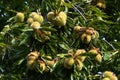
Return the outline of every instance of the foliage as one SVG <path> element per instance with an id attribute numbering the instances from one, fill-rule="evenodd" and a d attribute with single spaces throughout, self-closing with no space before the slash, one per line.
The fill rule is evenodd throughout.
<path id="1" fill-rule="evenodd" d="M 116 76 L 120 76 L 120 48 L 119 50 L 120 44 L 120 37 L 118 37 L 120 34 L 119 28 L 120 24 L 120 4 L 118 0 L 105 0 L 105 4 L 103 0 L 65 0 L 64 2 L 60 2 L 63 0 L 17 0 L 19 1 L 13 0 L 9 1 L 9 2 L 5 0 L 1 0 L 0 3 L 0 23 L 1 21 L 0 28 L 0 69 L 0 76 L 1 80 L 6 80 L 10 79 L 15 80 L 22 80 L 27 79 L 32 80 L 36 79 L 41 80 L 94 80 L 101 80 L 104 76 L 104 71 L 109 71 L 113 72 Z M 39 29 L 33 28 L 27 21 L 30 16 L 29 16 L 32 12 L 36 12 L 44 18 L 40 23 L 40 26 L 35 26 L 40 28 Z M 63 22 L 59 23 L 59 21 L 63 21 L 63 15 L 59 17 L 59 20 L 55 22 L 56 17 L 52 17 L 53 21 L 48 20 L 47 14 L 52 11 L 57 13 L 57 17 L 61 11 L 66 12 L 67 18 L 66 23 Z M 80 37 L 87 31 L 92 29 L 92 33 L 95 31 L 99 33 L 99 38 L 95 37 L 86 43 L 85 40 L 90 40 L 86 36 L 83 38 Z M 36 51 L 38 52 L 38 56 L 32 55 L 35 60 L 33 64 L 34 68 L 31 68 L 31 65 L 27 65 L 28 61 L 33 59 L 30 58 L 31 54 L 30 53 Z M 23 13 L 25 17 L 23 21 L 19 22 L 15 15 L 19 12 Z M 104 7 L 97 5 L 98 1 L 103 1 Z M 81 57 L 85 57 L 85 61 L 79 61 L 77 56 Z M 79 26 L 83 28 L 75 32 L 75 26 Z M 51 67 L 47 61 L 54 61 Z M 90 52 L 89 51 L 93 49 L 99 53 Z M 99 57 L 97 62 L 96 57 L 99 54 L 102 58 Z M 66 67 L 66 61 L 68 66 L 70 61 L 70 68 Z M 77 52 L 78 50 L 82 50 L 84 52 Z M 78 68 L 78 65 L 82 65 L 83 66 Z M 63 23 L 66 25 L 59 25 Z M 74 60 L 68 60 L 72 58 Z M 89 36 L 91 37 L 93 34 Z M 48 69 L 46 72 L 46 68 Z M 44 65 L 45 63 L 45 69 Z"/>

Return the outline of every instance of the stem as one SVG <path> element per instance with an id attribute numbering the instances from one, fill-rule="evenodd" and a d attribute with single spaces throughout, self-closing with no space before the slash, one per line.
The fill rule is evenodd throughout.
<path id="1" fill-rule="evenodd" d="M 41 57 L 41 59 L 45 64 L 48 69 L 50 69 L 50 68 L 47 64 L 43 57 Z"/>
<path id="2" fill-rule="evenodd" d="M 116 55 L 119 51 L 115 51 L 112 55 Z"/>

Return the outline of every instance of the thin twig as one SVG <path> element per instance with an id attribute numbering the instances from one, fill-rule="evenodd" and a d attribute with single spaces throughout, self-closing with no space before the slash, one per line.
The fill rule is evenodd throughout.
<path id="1" fill-rule="evenodd" d="M 86 23 L 87 20 L 84 16 L 77 8 L 76 6 L 75 8 L 75 4 L 74 6 L 69 0 L 65 0 L 67 1 L 71 4 L 76 11 L 82 16 Z"/>
<path id="2" fill-rule="evenodd" d="M 114 51 L 116 51 L 116 48 L 111 44 L 104 38 L 102 40 L 106 42 L 109 46 L 111 46 Z"/>
<path id="3" fill-rule="evenodd" d="M 75 7 L 80 8 L 83 13 L 85 13 L 82 7 L 81 7 L 76 4 L 74 4 Z"/>

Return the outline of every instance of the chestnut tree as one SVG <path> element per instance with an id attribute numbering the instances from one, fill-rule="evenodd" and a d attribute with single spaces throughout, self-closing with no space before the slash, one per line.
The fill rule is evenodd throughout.
<path id="1" fill-rule="evenodd" d="M 17 0 L 19 1 L 13 0 L 8 1 L 6 0 L 1 0 L 0 3 L 0 34 L 0 79 L 3 80 L 61 80 L 119 80 L 120 78 L 120 36 L 119 38 L 120 32 L 120 5 L 119 0 Z"/>

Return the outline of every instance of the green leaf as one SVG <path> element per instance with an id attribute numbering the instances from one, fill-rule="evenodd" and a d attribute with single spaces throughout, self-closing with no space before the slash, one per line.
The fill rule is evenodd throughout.
<path id="1" fill-rule="evenodd" d="M 0 48 L 1 46 L 2 48 L 7 46 L 5 43 L 1 42 L 0 44 Z"/>
<path id="2" fill-rule="evenodd" d="M 48 31 L 58 31 L 54 28 L 48 27 L 41 27 L 40 29 Z"/>
<path id="3" fill-rule="evenodd" d="M 28 39 L 28 35 L 26 33 L 22 33 L 20 36 L 20 40 L 21 40 L 19 44 L 19 46 L 25 43 L 26 43 L 27 39 Z"/>
<path id="4" fill-rule="evenodd" d="M 33 31 L 33 29 L 25 28 L 21 30 L 24 32 L 31 31 Z"/>
<path id="5" fill-rule="evenodd" d="M 110 60 L 110 59 L 112 55 L 112 53 L 110 52 L 103 52 L 103 60 L 106 61 Z"/>
<path id="6" fill-rule="evenodd" d="M 60 53 L 61 54 L 57 54 L 57 57 L 62 58 L 64 58 L 66 56 L 70 56 L 68 54 L 64 54 Z"/>
<path id="7" fill-rule="evenodd" d="M 21 59 L 16 63 L 19 65 L 23 64 L 21 63 L 26 59 L 24 58 L 22 59 Z"/>
<path id="8" fill-rule="evenodd" d="M 49 47 L 53 53 L 56 53 L 56 51 L 54 47 L 52 47 L 49 43 L 48 45 Z"/>
<path id="9" fill-rule="evenodd" d="M 60 43 L 59 46 L 64 49 L 66 50 L 70 50 L 70 47 L 65 43 Z"/>
<path id="10" fill-rule="evenodd" d="M 64 4 L 63 2 L 64 6 L 68 7 L 69 8 L 73 8 L 72 4 L 64 2 Z"/>

